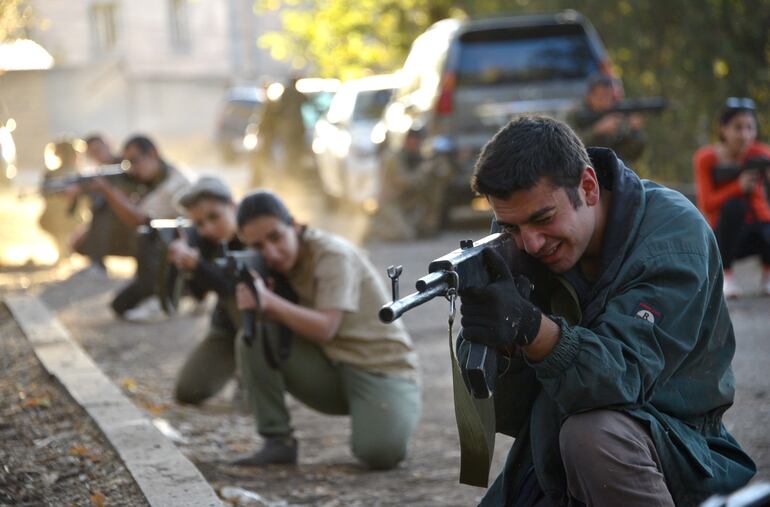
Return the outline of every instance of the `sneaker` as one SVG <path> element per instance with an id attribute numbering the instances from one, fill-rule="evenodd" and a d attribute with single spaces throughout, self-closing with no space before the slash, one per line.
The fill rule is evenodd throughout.
<path id="1" fill-rule="evenodd" d="M 152 322 L 164 319 L 165 318 L 165 314 L 162 310 L 160 303 L 157 297 L 151 297 L 143 302 L 138 306 L 124 312 L 121 316 L 122 319 L 132 322 Z"/>
<path id="2" fill-rule="evenodd" d="M 259 467 L 276 464 L 282 464 L 297 465 L 298 443 L 293 437 L 270 437 L 265 439 L 263 447 L 258 451 L 237 457 L 229 462 L 230 465 L 236 466 Z"/>
<path id="3" fill-rule="evenodd" d="M 740 290 L 733 274 L 731 273 L 725 272 L 724 277 L 723 288 L 723 292 L 726 299 L 732 299 L 736 298 L 740 296 Z"/>

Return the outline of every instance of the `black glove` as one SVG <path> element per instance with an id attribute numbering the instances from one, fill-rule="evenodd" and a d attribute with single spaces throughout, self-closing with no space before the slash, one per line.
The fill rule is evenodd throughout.
<path id="1" fill-rule="evenodd" d="M 465 339 L 478 342 L 497 349 L 512 345 L 529 345 L 535 338 L 540 328 L 542 315 L 539 309 L 528 300 L 531 288 L 529 280 L 523 275 L 513 277 L 501 255 L 492 249 L 485 249 L 482 255 L 484 263 L 492 281 L 486 287 L 466 289 L 460 292 L 463 335 Z"/>

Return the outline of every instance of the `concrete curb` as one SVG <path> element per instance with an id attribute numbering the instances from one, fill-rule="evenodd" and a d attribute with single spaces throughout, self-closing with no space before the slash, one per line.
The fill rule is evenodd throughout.
<path id="1" fill-rule="evenodd" d="M 5 297 L 5 303 L 32 345 L 35 353 L 47 371 L 61 383 L 96 423 L 121 458 L 152 507 L 220 507 L 224 505 L 196 467 L 166 438 L 160 433 L 146 416 L 140 412 L 104 374 L 72 338 L 60 322 L 38 298 L 26 294 Z"/>

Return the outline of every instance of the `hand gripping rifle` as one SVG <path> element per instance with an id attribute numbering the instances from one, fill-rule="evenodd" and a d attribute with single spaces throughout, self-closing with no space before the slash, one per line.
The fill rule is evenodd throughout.
<path id="1" fill-rule="evenodd" d="M 761 172 L 770 169 L 770 158 L 764 157 L 753 157 L 748 159 L 742 164 L 719 164 L 714 167 L 712 173 L 712 179 L 715 184 L 722 184 L 737 179 L 743 171 L 756 171 Z"/>
<path id="2" fill-rule="evenodd" d="M 258 272 L 264 277 L 266 270 L 262 257 L 257 253 L 251 250 L 230 250 L 224 241 L 222 247 L 223 252 L 221 257 L 214 259 L 215 265 L 221 269 L 233 284 L 233 290 L 238 283 L 244 283 L 251 292 L 259 307 L 259 297 L 255 285 L 255 279 L 251 272 L 252 269 Z M 247 345 L 251 346 L 256 336 L 256 312 L 252 310 L 241 310 L 241 323 L 244 339 Z"/>
<path id="3" fill-rule="evenodd" d="M 453 311 L 453 302 L 458 292 L 471 288 L 481 288 L 487 285 L 491 280 L 483 261 L 482 253 L 486 249 L 494 249 L 505 259 L 515 259 L 519 254 L 509 234 L 496 233 L 485 237 L 475 243 L 471 240 L 461 240 L 460 248 L 431 262 L 428 267 L 429 274 L 419 279 L 416 283 L 417 291 L 399 300 L 398 278 L 402 270 L 402 266 L 390 266 L 387 272 L 392 281 L 393 301 L 380 309 L 379 316 L 380 320 L 387 323 L 392 322 L 408 311 L 425 303 L 440 295 L 449 299 Z M 469 354 L 463 369 L 469 389 L 475 398 L 480 399 L 490 398 L 494 391 L 494 384 L 497 373 L 497 352 L 471 340 Z"/>
<path id="4" fill-rule="evenodd" d="M 269 272 L 263 258 L 256 252 L 252 250 L 229 250 L 226 242 L 222 242 L 223 255 L 213 260 L 215 265 L 222 270 L 232 286 L 233 291 L 238 283 L 244 283 L 256 300 L 258 307 L 260 303 L 252 270 L 257 272 L 267 283 L 268 279 L 272 280 L 272 289 L 275 293 L 292 302 L 297 302 L 297 296 L 284 277 Z M 277 368 L 289 358 L 292 345 L 292 332 L 284 326 L 268 325 L 263 318 L 257 321 L 256 310 L 241 310 L 241 324 L 244 340 L 247 346 L 251 347 L 260 335 L 262 343 L 263 352 L 267 363 L 273 369 Z M 271 326 L 274 332 L 267 331 Z"/>
<path id="5" fill-rule="evenodd" d="M 184 283 L 189 274 L 184 272 L 180 274 L 179 270 L 168 261 L 168 246 L 176 239 L 181 238 L 189 242 L 188 238 L 195 234 L 195 229 L 190 220 L 179 217 L 175 219 L 155 219 L 146 224 L 140 226 L 136 229 L 142 239 L 149 244 L 157 242 L 158 246 L 158 272 L 156 290 L 162 310 L 167 315 L 173 315 L 177 310 L 184 287 Z"/>

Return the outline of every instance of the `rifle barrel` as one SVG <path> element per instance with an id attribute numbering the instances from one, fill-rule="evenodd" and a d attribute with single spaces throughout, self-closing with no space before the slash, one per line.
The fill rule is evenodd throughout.
<path id="1" fill-rule="evenodd" d="M 423 304 L 438 296 L 446 294 L 450 286 L 445 282 L 426 287 L 424 291 L 415 292 L 401 299 L 392 302 L 382 307 L 379 312 L 379 317 L 382 322 L 387 323 L 393 322 L 407 311 L 415 307 Z"/>

